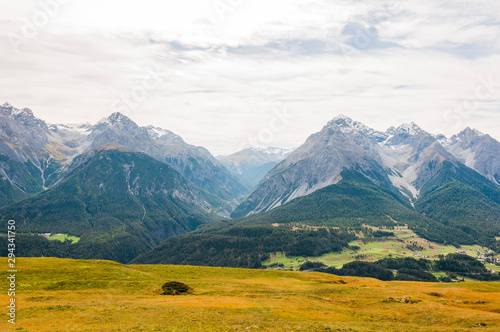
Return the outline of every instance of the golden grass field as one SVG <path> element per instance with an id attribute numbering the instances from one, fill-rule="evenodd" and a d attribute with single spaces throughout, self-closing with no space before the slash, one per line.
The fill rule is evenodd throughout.
<path id="1" fill-rule="evenodd" d="M 206 267 L 147 265 L 124 265 L 107 261 L 79 260 L 47 258 L 17 258 L 17 325 L 8 324 L 5 313 L 0 324 L 0 331 L 302 331 L 500 331 L 500 282 L 471 282 L 450 284 L 406 282 L 385 282 L 367 278 L 341 277 L 321 273 L 273 271 Z M 166 281 L 182 281 L 193 288 L 192 294 L 176 296 L 157 295 L 157 290 Z M 0 298 L 6 311 L 8 283 L 2 282 Z M 407 296 L 418 303 L 386 302 L 389 297 L 401 299 Z M 5 280 L 7 260 L 3 257 L 0 261 L 4 267 L 1 279 Z"/>

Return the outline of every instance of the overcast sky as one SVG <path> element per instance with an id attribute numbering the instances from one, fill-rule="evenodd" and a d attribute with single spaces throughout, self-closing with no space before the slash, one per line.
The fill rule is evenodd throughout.
<path id="1" fill-rule="evenodd" d="M 0 2 L 0 103 L 7 101 L 19 108 L 28 107 L 39 117 L 50 123 L 95 122 L 117 111 L 124 113 L 140 125 L 155 125 L 178 133 L 189 143 L 204 146 L 215 154 L 230 153 L 247 146 L 297 146 L 338 114 L 343 114 L 379 130 L 413 121 L 431 133 L 443 133 L 449 136 L 470 125 L 500 140 L 500 1 L 422 0 L 386 1 L 268 0 L 185 0 L 181 1 L 75 0 L 17 0 Z"/>

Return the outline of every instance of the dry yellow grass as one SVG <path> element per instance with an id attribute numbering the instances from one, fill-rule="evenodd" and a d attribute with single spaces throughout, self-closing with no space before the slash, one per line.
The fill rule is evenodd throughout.
<path id="1" fill-rule="evenodd" d="M 17 323 L 15 327 L 9 326 L 5 314 L 0 326 L 1 331 L 74 331 L 457 331 L 498 331 L 500 327 L 500 282 L 475 282 L 448 284 L 405 282 L 384 282 L 373 279 L 350 277 L 341 277 L 320 273 L 273 271 L 183 266 L 128 266 L 112 262 L 43 258 L 20 258 L 18 262 Z M 156 295 L 155 290 L 167 281 L 181 281 L 193 287 L 193 294 L 180 296 Z M 406 296 L 420 303 L 383 302 L 391 297 L 400 299 Z M 0 300 L 6 304 L 6 282 L 2 283 Z M 7 262 L 4 257 L 0 262 L 5 266 Z"/>

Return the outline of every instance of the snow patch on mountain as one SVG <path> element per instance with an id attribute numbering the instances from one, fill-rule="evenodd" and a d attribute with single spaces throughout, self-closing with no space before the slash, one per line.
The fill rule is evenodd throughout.
<path id="1" fill-rule="evenodd" d="M 352 119 L 344 115 L 340 114 L 331 120 L 327 123 L 327 127 L 340 129 L 343 133 L 362 132 L 366 133 L 374 131 L 360 122 L 352 120 Z"/>
<path id="2" fill-rule="evenodd" d="M 346 134 L 363 134 L 369 137 L 373 141 L 378 143 L 387 140 L 388 135 L 386 133 L 375 130 L 367 126 L 360 122 L 352 120 L 352 119 L 342 114 L 337 116 L 333 119 L 327 123 L 325 127 L 334 129 L 342 132 Z"/>
<path id="3" fill-rule="evenodd" d="M 117 123 L 129 123 L 133 121 L 128 118 L 128 117 L 119 112 L 114 112 L 116 113 L 113 113 L 108 117 L 102 119 L 94 126 L 103 125 L 101 124 L 113 125 Z"/>
<path id="4" fill-rule="evenodd" d="M 388 167 L 392 173 L 388 177 L 392 184 L 399 189 L 401 193 L 409 199 L 411 203 L 419 197 L 419 190 L 415 187 L 414 183 L 417 178 L 417 171 L 416 166 L 411 164 L 410 159 L 414 150 L 411 145 L 385 145 L 381 144 L 379 150 L 384 166 Z M 410 192 L 412 196 L 410 197 L 406 192 Z"/>
<path id="5" fill-rule="evenodd" d="M 272 147 L 262 148 L 256 147 L 252 147 L 248 149 L 250 149 L 254 150 L 254 151 L 263 153 L 267 155 L 287 156 L 289 154 L 295 150 L 295 148 L 288 148 Z"/>
<path id="6" fill-rule="evenodd" d="M 77 133 L 81 135 L 86 135 L 90 134 L 92 125 L 89 123 L 73 123 L 69 124 L 48 124 L 49 129 L 54 132 L 65 131 L 73 132 Z"/>
<path id="7" fill-rule="evenodd" d="M 158 139 L 163 141 L 170 142 L 175 142 L 184 143 L 183 139 L 178 135 L 168 130 L 159 127 L 149 126 L 148 126 L 144 128 L 146 128 L 150 137 L 153 139 L 158 140 Z"/>
<path id="8" fill-rule="evenodd" d="M 451 139 L 446 137 L 446 136 L 442 134 L 437 134 L 439 135 L 434 135 L 434 136 L 439 143 L 444 147 L 445 147 L 449 146 L 452 142 L 452 140 Z"/>

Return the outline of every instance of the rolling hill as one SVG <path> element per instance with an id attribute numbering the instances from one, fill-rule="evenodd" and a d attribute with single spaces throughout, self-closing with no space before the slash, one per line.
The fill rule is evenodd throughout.
<path id="1" fill-rule="evenodd" d="M 462 331 L 469 330 L 496 331 L 499 324 L 500 282 L 471 282 L 447 284 L 440 283 L 397 281 L 386 282 L 368 278 L 338 276 L 315 272 L 270 271 L 242 269 L 160 265 L 124 265 L 107 261 L 42 258 L 20 258 L 18 264 L 23 280 L 16 295 L 19 307 L 15 329 L 32 331 L 163 331 L 167 330 L 184 331 L 343 331 Z M 189 294 L 176 296 L 158 295 L 158 289 L 168 281 L 182 282 L 193 288 Z M 1 283 L 0 298 L 6 304 L 8 283 Z M 1 330 L 9 329 L 6 319 L 0 323 Z M 3 266 L 7 264 L 6 259 L 0 259 Z"/>

